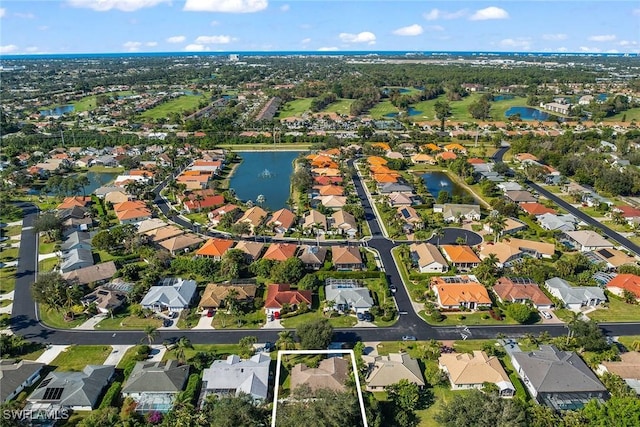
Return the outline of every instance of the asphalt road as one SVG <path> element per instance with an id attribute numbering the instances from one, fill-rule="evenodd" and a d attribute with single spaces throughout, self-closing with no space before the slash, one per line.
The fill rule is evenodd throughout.
<path id="1" fill-rule="evenodd" d="M 499 334 L 514 337 L 530 333 L 536 334 L 545 331 L 555 337 L 568 333 L 565 325 L 518 325 L 467 327 L 434 327 L 423 321 L 413 309 L 408 293 L 403 284 L 390 251 L 398 244 L 383 237 L 379 225 L 364 191 L 361 180 L 357 176 L 354 180 L 356 190 L 361 198 L 373 237 L 366 244 L 379 252 L 390 285 L 396 285 L 397 291 L 394 296 L 400 313 L 399 320 L 394 326 L 385 328 L 352 328 L 335 330 L 334 341 L 395 341 L 406 335 L 414 335 L 418 340 L 436 339 L 440 340 L 459 339 L 493 338 Z M 37 215 L 37 209 L 33 204 L 23 203 L 22 207 L 24 215 L 11 325 L 13 331 L 28 340 L 53 344 L 109 345 L 132 344 L 144 342 L 146 338 L 142 331 L 111 331 L 61 330 L 48 327 L 39 322 L 30 289 L 36 277 L 37 257 L 37 237 L 31 227 Z M 171 341 L 183 336 L 189 338 L 194 344 L 236 343 L 243 337 L 249 335 L 256 336 L 259 341 L 276 341 L 279 330 L 260 330 L 160 330 L 155 342 Z M 602 324 L 603 330 L 610 335 L 632 335 L 640 332 L 640 323 Z M 154 202 L 164 214 L 170 213 L 170 208 L 158 194 Z M 174 222 L 189 228 L 191 224 L 177 217 L 171 217 Z M 155 192 L 159 194 L 164 185 L 160 183 Z"/>

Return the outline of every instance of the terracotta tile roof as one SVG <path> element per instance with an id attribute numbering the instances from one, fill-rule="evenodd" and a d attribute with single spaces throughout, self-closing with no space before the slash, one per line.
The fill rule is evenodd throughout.
<path id="1" fill-rule="evenodd" d="M 203 246 L 196 251 L 196 255 L 210 257 L 221 257 L 236 243 L 232 240 L 215 238 L 211 238 Z"/>
<path id="2" fill-rule="evenodd" d="M 398 174 L 382 173 L 384 174 L 375 174 L 373 175 L 373 179 L 378 183 L 394 183 L 398 181 Z"/>
<path id="3" fill-rule="evenodd" d="M 338 184 L 342 183 L 343 179 L 342 177 L 317 176 L 315 177 L 314 178 L 314 182 L 321 185 Z"/>
<path id="4" fill-rule="evenodd" d="M 614 278 L 607 284 L 607 288 L 618 288 L 622 290 L 626 290 L 635 294 L 637 298 L 640 298 L 640 277 L 633 274 L 619 274 Z"/>
<path id="5" fill-rule="evenodd" d="M 439 153 L 435 156 L 438 158 L 444 160 L 453 160 L 457 159 L 457 155 L 453 152 L 449 151 L 445 152 Z"/>
<path id="6" fill-rule="evenodd" d="M 293 243 L 272 243 L 267 249 L 263 257 L 265 259 L 269 259 L 277 261 L 284 261 L 295 256 L 295 253 L 297 249 L 297 245 Z"/>
<path id="7" fill-rule="evenodd" d="M 463 245 L 442 245 L 442 249 L 450 260 L 454 263 L 478 263 L 481 261 L 475 253 L 469 246 Z"/>
<path id="8" fill-rule="evenodd" d="M 57 208 L 59 210 L 72 208 L 76 206 L 79 207 L 85 207 L 91 203 L 91 197 L 84 197 L 78 196 L 76 197 L 66 197 L 61 204 L 58 205 Z"/>
<path id="9" fill-rule="evenodd" d="M 438 360 L 440 365 L 445 366 L 452 383 L 459 386 L 468 385 L 475 385 L 487 382 L 495 384 L 503 382 L 510 383 L 510 379 L 501 364 L 498 358 L 494 356 L 489 357 L 484 351 L 475 350 L 472 355 L 465 353 L 456 353 L 442 354 Z"/>
<path id="10" fill-rule="evenodd" d="M 146 205 L 144 202 L 140 201 L 127 201 L 114 205 L 113 208 L 115 212 L 122 211 L 137 209 L 146 209 Z"/>
<path id="11" fill-rule="evenodd" d="M 133 209 L 118 211 L 116 213 L 117 218 L 121 221 L 138 218 L 150 218 L 152 215 L 148 209 L 144 208 L 145 209 Z"/>
<path id="12" fill-rule="evenodd" d="M 374 147 L 379 148 L 386 152 L 391 150 L 391 148 L 389 144 L 382 142 L 379 142 L 371 144 L 373 148 Z"/>
<path id="13" fill-rule="evenodd" d="M 493 287 L 494 292 L 499 296 L 501 300 L 511 302 L 519 300 L 528 300 L 537 305 L 553 305 L 552 301 L 544 294 L 537 284 L 533 283 L 515 283 L 509 278 L 501 277 Z"/>
<path id="14" fill-rule="evenodd" d="M 463 302 L 474 302 L 480 304 L 491 304 L 492 302 L 485 287 L 479 283 L 471 282 L 466 283 L 444 284 L 433 285 L 438 295 L 438 298 L 442 306 L 456 306 Z"/>
<path id="15" fill-rule="evenodd" d="M 358 247 L 352 246 L 344 246 L 332 246 L 332 260 L 335 265 L 360 264 L 363 262 Z"/>
<path id="16" fill-rule="evenodd" d="M 342 186 L 332 185 L 327 185 L 319 188 L 319 193 L 324 196 L 329 195 L 333 195 L 342 196 L 344 193 L 344 189 Z"/>
<path id="17" fill-rule="evenodd" d="M 545 206 L 537 202 L 529 202 L 525 203 L 519 203 L 520 208 L 529 214 L 537 216 L 542 215 L 546 213 L 556 214 L 558 212 L 553 209 Z"/>
<path id="18" fill-rule="evenodd" d="M 385 165 L 387 164 L 387 160 L 381 157 L 377 156 L 371 156 L 367 158 L 367 162 L 371 165 Z"/>
<path id="19" fill-rule="evenodd" d="M 421 148 L 425 150 L 435 151 L 437 151 L 435 152 L 443 150 L 437 145 L 433 143 L 428 143 L 430 144 L 423 145 Z"/>
<path id="20" fill-rule="evenodd" d="M 626 218 L 639 217 L 640 217 L 640 209 L 634 207 L 628 206 L 617 206 L 613 209 L 620 212 L 621 212 L 622 216 Z"/>
<path id="21" fill-rule="evenodd" d="M 198 306 L 201 308 L 218 308 L 222 305 L 224 305 L 224 300 L 227 296 L 230 290 L 234 289 L 237 293 L 236 300 L 241 301 L 253 298 L 255 297 L 257 286 L 253 284 L 245 285 L 215 284 L 210 282 L 206 287 L 203 293 L 202 297 Z"/>
<path id="22" fill-rule="evenodd" d="M 291 290 L 290 285 L 286 284 L 270 284 L 267 289 L 267 293 L 264 306 L 267 308 L 282 308 L 283 304 L 296 305 L 304 302 L 311 306 L 312 302 L 312 292 L 309 290 Z"/>
<path id="23" fill-rule="evenodd" d="M 451 143 L 453 144 L 448 144 L 444 146 L 444 149 L 447 151 L 455 151 L 466 152 L 466 151 L 465 147 L 460 144 L 456 143 Z"/>
<path id="24" fill-rule="evenodd" d="M 333 177 L 337 177 L 341 176 L 341 173 L 339 169 L 333 168 L 314 168 L 310 171 L 315 175 Z"/>
<path id="25" fill-rule="evenodd" d="M 223 204 L 225 201 L 224 196 L 220 195 L 213 196 L 209 196 L 200 201 L 195 200 L 197 199 L 186 201 L 183 205 L 189 210 L 195 210 L 200 209 L 209 208 Z"/>
<path id="26" fill-rule="evenodd" d="M 302 363 L 298 363 L 292 368 L 290 380 L 290 384 L 291 390 L 294 390 L 302 385 L 308 386 L 312 392 L 322 389 L 328 389 L 342 392 L 346 390 L 346 381 L 348 378 L 350 370 L 350 365 L 345 359 L 338 357 L 331 357 L 321 361 L 317 368 L 310 368 Z"/>
<path id="27" fill-rule="evenodd" d="M 291 228 L 294 224 L 296 217 L 294 213 L 288 209 L 284 208 L 273 213 L 271 217 L 267 223 L 267 225 L 273 225 L 280 226 L 287 229 Z"/>
<path id="28" fill-rule="evenodd" d="M 263 209 L 257 206 L 255 206 L 245 211 L 240 219 L 236 222 L 247 222 L 251 224 L 251 225 L 255 227 L 259 226 L 262 221 L 266 218 L 267 212 Z"/>
<path id="29" fill-rule="evenodd" d="M 234 248 L 237 249 L 247 254 L 253 259 L 257 259 L 260 255 L 264 247 L 264 243 L 259 242 L 255 242 L 240 240 Z"/>

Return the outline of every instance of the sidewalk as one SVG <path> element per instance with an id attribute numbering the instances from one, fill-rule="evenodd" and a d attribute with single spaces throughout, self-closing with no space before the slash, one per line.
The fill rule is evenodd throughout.
<path id="1" fill-rule="evenodd" d="M 94 330 L 96 325 L 107 317 L 107 315 L 105 314 L 98 314 L 93 316 L 81 324 L 75 327 L 74 329 L 87 330 Z"/>
<path id="2" fill-rule="evenodd" d="M 22 226 L 23 221 L 21 220 L 17 221 L 15 221 L 13 222 L 7 223 L 7 226 Z"/>
<path id="3" fill-rule="evenodd" d="M 46 259 L 53 258 L 58 256 L 58 254 L 54 252 L 54 253 L 43 254 L 39 254 L 38 257 L 38 261 L 41 261 Z"/>
<path id="4" fill-rule="evenodd" d="M 66 350 L 70 346 L 64 345 L 52 345 L 35 361 L 37 362 L 44 363 L 48 365 L 61 353 Z"/>
<path id="5" fill-rule="evenodd" d="M 112 351 L 103 363 L 103 365 L 110 365 L 117 366 L 124 356 L 126 352 L 129 348 L 134 347 L 131 345 L 112 345 Z"/>

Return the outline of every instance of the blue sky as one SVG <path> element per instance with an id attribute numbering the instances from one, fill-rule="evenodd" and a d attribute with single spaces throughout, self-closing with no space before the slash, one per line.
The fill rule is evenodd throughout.
<path id="1" fill-rule="evenodd" d="M 139 52 L 198 51 L 359 51 L 510 51 L 533 52 L 640 52 L 640 1 L 591 1 L 495 0 L 491 1 L 355 0 L 105 0 L 0 0 L 0 54 Z"/>

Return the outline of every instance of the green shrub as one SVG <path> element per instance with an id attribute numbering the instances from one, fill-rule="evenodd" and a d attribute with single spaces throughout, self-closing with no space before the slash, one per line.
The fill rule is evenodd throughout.
<path id="1" fill-rule="evenodd" d="M 440 322 L 444 320 L 445 318 L 445 316 L 438 310 L 433 310 L 430 316 L 432 320 L 436 322 Z"/>
<path id="2" fill-rule="evenodd" d="M 180 401 L 187 402 L 191 403 L 195 405 L 197 403 L 196 400 L 198 398 L 199 394 L 200 378 L 198 374 L 191 374 L 188 379 L 187 385 L 181 396 Z"/>
<path id="3" fill-rule="evenodd" d="M 101 409 L 112 406 L 115 407 L 120 407 L 119 400 L 120 392 L 122 387 L 122 383 L 117 381 L 113 383 L 105 394 L 100 405 L 98 409 Z"/>

